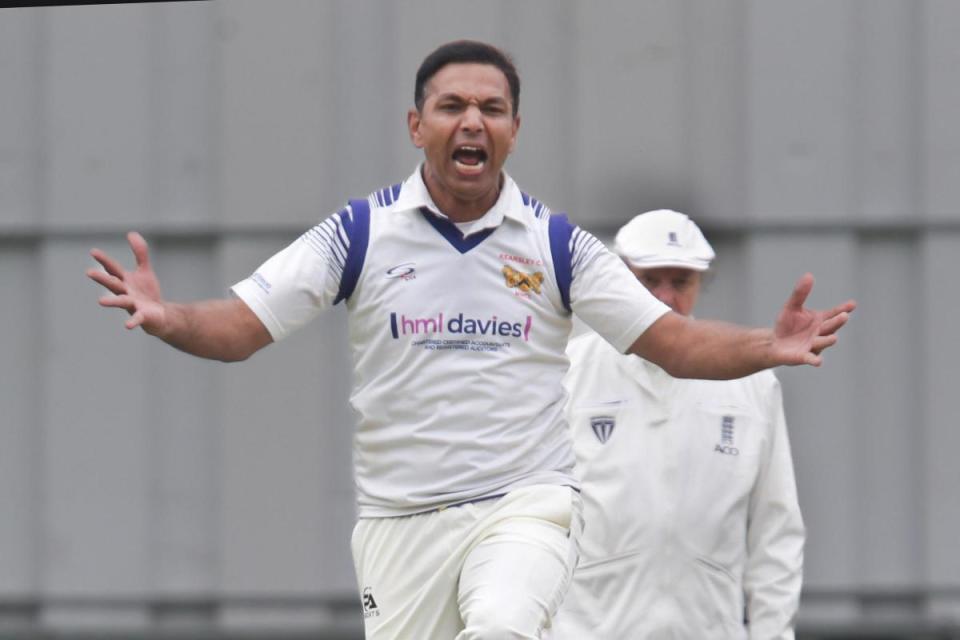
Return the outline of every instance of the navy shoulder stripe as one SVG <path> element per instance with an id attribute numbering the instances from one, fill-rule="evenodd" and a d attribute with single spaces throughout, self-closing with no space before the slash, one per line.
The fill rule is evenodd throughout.
<path id="1" fill-rule="evenodd" d="M 542 203 L 533 197 L 524 192 L 521 192 L 522 199 L 525 206 L 531 207 L 534 211 L 535 217 L 541 218 L 548 214 L 549 212 L 548 208 Z"/>
<path id="2" fill-rule="evenodd" d="M 555 276 L 560 290 L 561 298 L 564 307 L 567 311 L 571 311 L 570 298 L 570 288 L 573 275 L 570 246 L 570 241 L 575 227 L 570 223 L 565 214 L 554 214 L 549 217 L 548 224 L 548 230 L 551 253 Z"/>
<path id="3" fill-rule="evenodd" d="M 349 240 L 349 246 L 341 279 L 338 294 L 333 304 L 337 304 L 343 300 L 349 299 L 355 288 L 362 270 L 368 245 L 369 237 L 370 209 L 367 199 L 349 200 L 350 208 L 350 213 L 345 210 L 340 213 L 343 228 Z"/>
<path id="4" fill-rule="evenodd" d="M 386 187 L 378 191 L 373 194 L 379 206 L 384 207 L 394 203 L 399 195 L 401 189 L 402 183 L 398 183 L 389 187 Z"/>

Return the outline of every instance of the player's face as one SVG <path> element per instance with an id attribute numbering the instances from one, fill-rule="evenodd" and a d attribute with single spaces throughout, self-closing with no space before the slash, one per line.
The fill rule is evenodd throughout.
<path id="1" fill-rule="evenodd" d="M 424 178 L 438 205 L 442 207 L 448 199 L 458 202 L 484 203 L 486 209 L 494 204 L 499 192 L 500 173 L 507 157 L 515 147 L 520 120 L 513 113 L 513 102 L 508 82 L 504 74 L 495 66 L 475 63 L 459 64 L 445 65 L 429 80 L 424 89 L 424 102 L 421 110 L 412 109 L 408 115 L 409 133 L 415 146 L 425 151 Z"/>
<path id="2" fill-rule="evenodd" d="M 685 316 L 691 315 L 699 295 L 701 282 L 701 273 L 695 270 L 671 267 L 651 268 L 639 268 L 628 265 L 641 283 L 656 297 L 674 311 Z"/>

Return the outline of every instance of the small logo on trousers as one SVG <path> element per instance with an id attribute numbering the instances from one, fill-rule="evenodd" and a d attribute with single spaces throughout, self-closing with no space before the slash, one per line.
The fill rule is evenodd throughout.
<path id="1" fill-rule="evenodd" d="M 376 602 L 373 596 L 371 587 L 365 587 L 362 592 L 362 605 L 364 618 L 367 618 L 380 615 L 380 612 Z"/>

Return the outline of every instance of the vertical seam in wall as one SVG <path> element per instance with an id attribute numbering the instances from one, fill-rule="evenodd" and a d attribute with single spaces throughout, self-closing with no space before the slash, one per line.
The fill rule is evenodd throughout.
<path id="1" fill-rule="evenodd" d="M 927 170 L 926 138 L 927 130 L 926 121 L 928 96 L 925 76 L 926 14 L 929 3 L 910 3 L 908 13 L 909 69 L 907 84 L 909 100 L 908 112 L 913 115 L 909 124 L 912 143 L 908 153 L 912 159 L 909 192 L 916 209 L 912 213 L 920 230 L 931 220 L 924 177 Z M 928 431 L 931 427 L 929 410 L 922 394 L 927 385 L 930 367 L 929 348 L 925 345 L 913 352 L 914 358 L 910 397 L 918 413 L 917 422 L 920 428 L 916 430 L 916 460 L 919 469 L 927 470 Z M 929 489 L 928 472 L 920 473 L 912 495 L 915 506 L 917 537 L 920 544 L 916 545 L 914 563 L 917 573 L 914 578 L 921 584 L 930 586 L 929 530 L 931 513 L 927 510 Z M 928 231 L 916 231 L 912 239 L 911 270 L 925 283 L 930 281 L 926 273 L 928 262 L 924 256 Z M 909 290 L 912 297 L 908 309 L 926 309 L 928 287 L 914 287 Z M 924 604 L 928 605 L 930 598 L 928 593 Z"/>
<path id="2" fill-rule="evenodd" d="M 35 35 L 35 83 L 34 87 L 36 139 L 36 157 L 34 162 L 35 210 L 37 236 L 32 244 L 30 260 L 39 276 L 40 291 L 45 290 L 46 270 L 42 268 L 42 254 L 48 241 L 43 232 L 47 225 L 49 201 L 47 196 L 51 180 L 50 111 L 48 104 L 49 60 L 49 22 L 50 10 L 35 11 L 33 28 Z M 31 364 L 33 368 L 31 373 L 36 390 L 31 411 L 32 431 L 31 450 L 33 475 L 29 483 L 36 507 L 30 515 L 30 526 L 34 532 L 31 562 L 33 566 L 32 586 L 37 604 L 33 612 L 34 622 L 39 623 L 43 607 L 41 596 L 44 592 L 47 573 L 44 563 L 50 556 L 46 528 L 48 497 L 43 400 L 47 395 L 47 380 L 44 374 L 43 358 L 37 357 Z M 30 329 L 35 353 L 42 354 L 45 346 L 41 340 L 42 332 L 37 330 L 37 324 Z M 33 317 L 43 318 L 43 295 L 30 298 L 29 304 L 33 306 Z"/>

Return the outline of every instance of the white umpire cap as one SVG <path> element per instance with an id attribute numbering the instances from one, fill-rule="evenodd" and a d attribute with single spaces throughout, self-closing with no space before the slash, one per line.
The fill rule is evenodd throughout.
<path id="1" fill-rule="evenodd" d="M 706 271 L 716 254 L 697 225 L 687 215 L 671 210 L 663 209 L 651 211 L 637 215 L 620 229 L 615 236 L 614 251 L 633 266 L 639 268 L 679 267 L 699 271 Z"/>

